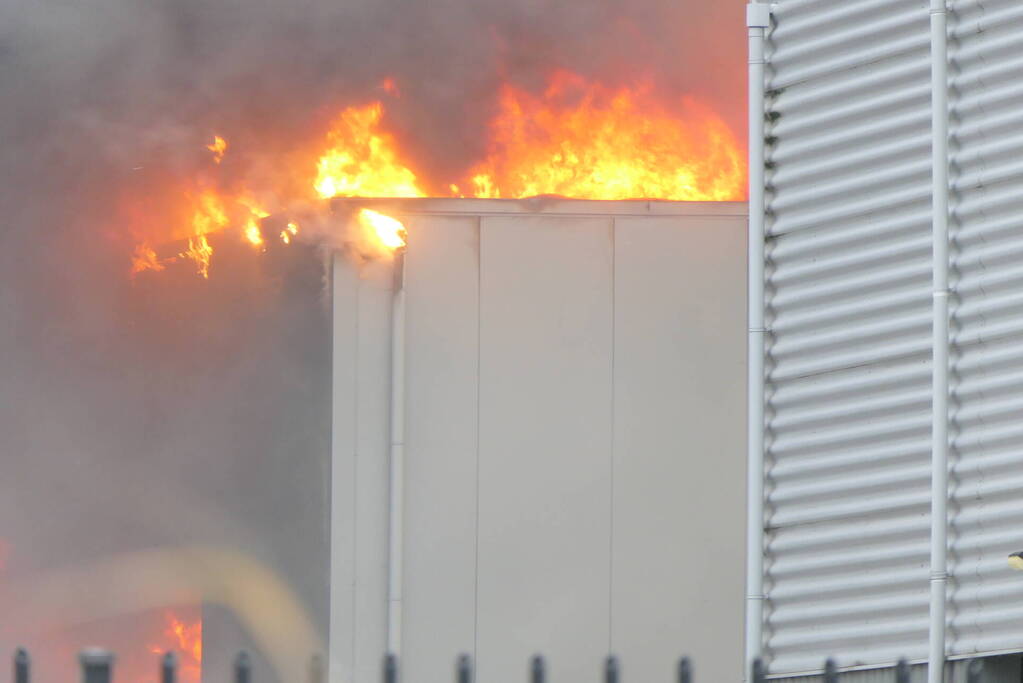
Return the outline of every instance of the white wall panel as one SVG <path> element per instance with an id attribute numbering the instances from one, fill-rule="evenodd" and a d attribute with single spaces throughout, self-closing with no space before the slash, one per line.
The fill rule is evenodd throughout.
<path id="1" fill-rule="evenodd" d="M 414 215 L 404 218 L 412 239 L 406 258 L 407 345 L 406 472 L 405 566 L 403 667 L 418 683 L 449 683 L 452 679 L 452 658 L 456 652 L 474 652 L 476 613 L 477 456 L 479 325 L 479 218 L 472 216 L 420 218 Z"/>
<path id="2" fill-rule="evenodd" d="M 612 347 L 613 335 L 612 280 L 612 222 L 611 218 L 487 217 L 481 230 L 479 545 L 478 650 L 480 679 L 512 680 L 508 672 L 525 672 L 529 656 L 543 650 L 559 653 L 550 663 L 552 679 L 584 679 L 608 651 L 610 619 L 609 591 L 611 502 Z"/>
<path id="3" fill-rule="evenodd" d="M 476 656 L 479 680 L 507 683 L 523 680 L 531 654 L 548 654 L 552 679 L 597 678 L 601 659 L 611 650 L 620 653 L 627 677 L 670 679 L 675 658 L 688 651 L 707 675 L 730 681 L 740 674 L 744 498 L 743 422 L 745 218 L 741 205 L 661 202 L 592 202 L 544 199 L 535 201 L 415 200 L 377 203 L 377 208 L 403 218 L 410 232 L 406 264 L 406 444 L 403 667 L 406 678 L 431 683 L 449 682 L 455 656 L 462 651 Z M 377 682 L 384 644 L 387 547 L 387 463 L 391 264 L 384 262 L 352 265 L 341 259 L 335 265 L 332 682 Z"/>
<path id="4" fill-rule="evenodd" d="M 930 391 L 930 114 L 928 13 L 920 2 L 836 2 L 784 0 L 777 5 L 769 44 L 767 174 L 768 244 L 767 545 L 767 620 L 764 645 L 772 673 L 812 671 L 830 654 L 846 665 L 866 665 L 925 655 L 927 630 Z"/>
<path id="5" fill-rule="evenodd" d="M 691 218 L 681 225 L 676 218 L 616 218 L 614 260 L 614 419 L 611 649 L 621 656 L 629 681 L 670 681 L 670 652 L 719 653 L 718 657 L 698 656 L 695 665 L 701 681 L 739 681 L 742 677 L 741 640 L 733 629 L 742 618 L 745 501 L 741 485 L 745 475 L 743 430 L 735 428 L 742 411 L 722 411 L 743 393 L 745 379 L 744 310 L 724 303 L 744 300 L 745 241 L 743 232 L 731 228 L 720 218 Z M 707 523 L 709 510 L 720 523 Z"/>
<path id="6" fill-rule="evenodd" d="M 332 683 L 377 680 L 381 656 L 386 647 L 386 621 L 383 616 L 386 605 L 387 547 L 387 473 L 388 409 L 391 270 L 388 263 L 351 264 L 342 257 L 335 257 L 333 267 L 334 398 L 332 431 L 331 556 L 331 631 L 330 674 Z"/>
<path id="7" fill-rule="evenodd" d="M 331 427 L 330 599 L 331 603 L 329 629 L 330 642 L 329 663 L 330 683 L 344 683 L 354 680 L 355 604 L 355 468 L 357 409 L 357 398 L 353 390 L 333 392 Z M 357 334 L 358 286 L 357 272 L 342 255 L 334 255 L 331 265 L 332 346 L 332 383 L 334 387 L 356 387 L 358 338 Z"/>

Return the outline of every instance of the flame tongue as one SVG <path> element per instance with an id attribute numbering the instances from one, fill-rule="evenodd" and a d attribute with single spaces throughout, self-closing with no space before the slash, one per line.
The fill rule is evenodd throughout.
<path id="1" fill-rule="evenodd" d="M 670 111 L 650 94 L 650 87 L 609 89 L 564 71 L 554 75 L 547 90 L 538 97 L 509 85 L 504 88 L 498 117 L 493 121 L 491 150 L 486 160 L 472 171 L 472 184 L 478 197 L 525 197 L 549 194 L 588 199 L 615 199 L 732 200 L 744 197 L 746 178 L 743 154 L 724 122 L 711 111 L 690 99 L 677 111 Z"/>
<path id="2" fill-rule="evenodd" d="M 378 101 L 364 107 L 345 109 L 327 137 L 331 147 L 320 157 L 314 186 L 320 197 L 421 197 L 426 195 L 418 186 L 415 174 L 400 162 L 396 143 L 392 136 L 380 130 L 384 106 Z"/>
<path id="3" fill-rule="evenodd" d="M 363 208 L 359 211 L 358 220 L 362 226 L 372 231 L 379 243 L 391 250 L 396 250 L 405 246 L 406 231 L 404 225 L 398 220 L 394 218 L 370 209 Z"/>
<path id="4" fill-rule="evenodd" d="M 214 135 L 214 142 L 206 146 L 206 148 L 213 153 L 214 163 L 219 164 L 222 160 L 227 150 L 227 144 L 226 140 L 218 135 Z"/>

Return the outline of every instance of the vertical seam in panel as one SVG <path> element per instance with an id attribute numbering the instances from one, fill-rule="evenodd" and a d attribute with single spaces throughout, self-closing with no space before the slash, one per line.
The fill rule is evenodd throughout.
<path id="1" fill-rule="evenodd" d="M 359 555 L 358 474 L 359 469 L 360 401 L 360 359 L 361 337 L 360 325 L 362 300 L 361 293 L 361 279 L 356 272 L 354 337 L 355 343 L 354 366 L 353 444 L 352 497 L 353 520 L 352 533 L 352 623 L 351 668 L 353 680 L 357 675 L 357 652 L 359 627 L 358 620 L 359 611 L 358 598 Z"/>
<path id="2" fill-rule="evenodd" d="M 609 554 L 608 597 L 608 653 L 613 652 L 614 567 L 615 517 L 615 414 L 616 400 L 615 379 L 616 331 L 616 219 L 612 217 L 610 229 L 611 264 L 610 281 L 611 312 L 610 321 L 611 350 L 610 357 L 610 397 L 609 500 Z"/>
<path id="3" fill-rule="evenodd" d="M 473 640 L 473 657 L 475 661 L 478 656 L 479 594 L 479 563 L 480 505 L 480 416 L 481 372 L 482 278 L 482 217 L 477 217 L 476 223 L 477 239 L 477 323 L 476 358 L 476 423 L 475 446 L 475 512 L 474 529 L 475 545 L 474 550 L 475 564 L 474 571 Z"/>

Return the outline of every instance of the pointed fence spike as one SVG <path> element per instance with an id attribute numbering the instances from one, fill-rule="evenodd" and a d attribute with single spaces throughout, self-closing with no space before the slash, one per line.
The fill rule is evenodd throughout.
<path id="1" fill-rule="evenodd" d="M 766 683 L 766 668 L 762 659 L 758 657 L 759 658 L 754 659 L 752 666 L 752 683 Z"/>
<path id="2" fill-rule="evenodd" d="M 543 657 L 540 655 L 536 655 L 531 658 L 530 673 L 530 679 L 531 683 L 545 683 L 545 663 Z"/>
<path id="3" fill-rule="evenodd" d="M 682 657 L 678 664 L 678 683 L 691 683 L 692 679 L 692 666 L 689 657 Z"/>
<path id="4" fill-rule="evenodd" d="M 983 680 L 984 664 L 984 660 L 981 658 L 975 658 L 968 663 L 967 670 L 967 675 L 966 679 L 967 683 L 979 683 Z"/>
<path id="5" fill-rule="evenodd" d="M 472 683 L 472 664 L 470 656 L 467 654 L 463 654 L 458 658 L 456 670 L 458 683 Z"/>
<path id="6" fill-rule="evenodd" d="M 234 683 L 250 683 L 251 679 L 251 661 L 247 651 L 240 651 L 237 656 L 234 663 Z"/>
<path id="7" fill-rule="evenodd" d="M 14 683 L 29 683 L 30 673 L 30 659 L 26 648 L 19 647 L 16 651 L 14 657 Z"/>
<path id="8" fill-rule="evenodd" d="M 384 657 L 383 664 L 383 679 L 384 683 L 397 683 L 398 679 L 398 664 L 397 657 L 393 654 L 388 654 Z"/>
<path id="9" fill-rule="evenodd" d="M 896 667 L 896 683 L 910 683 L 911 670 L 907 660 L 904 658 L 899 660 Z"/>
<path id="10" fill-rule="evenodd" d="M 833 658 L 828 658 L 825 663 L 824 668 L 824 683 L 838 683 L 838 677 L 837 664 Z"/>
<path id="11" fill-rule="evenodd" d="M 619 683 L 620 669 L 618 659 L 613 654 L 607 657 L 605 664 L 605 683 Z"/>
<path id="12" fill-rule="evenodd" d="M 81 650 L 79 657 L 82 673 L 82 683 L 111 683 L 113 662 L 114 658 L 110 652 L 96 648 Z"/>
<path id="13" fill-rule="evenodd" d="M 161 683 L 175 683 L 176 679 L 177 658 L 173 652 L 167 652 L 161 657 L 160 664 L 160 677 Z"/>

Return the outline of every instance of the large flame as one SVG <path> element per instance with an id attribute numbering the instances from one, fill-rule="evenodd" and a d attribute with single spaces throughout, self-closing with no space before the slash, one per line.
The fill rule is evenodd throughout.
<path id="1" fill-rule="evenodd" d="M 496 114 L 488 129 L 487 154 L 458 182 L 432 177 L 428 187 L 448 187 L 452 197 L 513 198 L 550 195 L 584 199 L 656 199 L 712 201 L 743 200 L 747 178 L 744 154 L 729 128 L 713 110 L 692 97 L 673 100 L 656 95 L 650 84 L 613 89 L 563 70 L 553 73 L 546 88 L 539 96 L 512 85 L 503 86 Z M 398 138 L 387 129 L 384 102 L 374 101 L 342 110 L 324 136 L 322 152 L 309 154 L 308 177 L 300 177 L 299 189 L 278 187 L 255 192 L 235 178 L 224 188 L 220 162 L 229 145 L 219 134 L 207 147 L 213 154 L 213 164 L 190 186 L 202 188 L 185 195 L 191 219 L 186 231 L 189 246 L 178 253 L 161 259 L 154 250 L 152 237 L 136 244 L 131 273 L 163 270 L 168 263 L 183 259 L 192 260 L 199 275 L 208 277 L 213 250 L 206 235 L 229 228 L 254 247 L 267 248 L 261 222 L 271 214 L 265 207 L 282 208 L 284 221 L 290 218 L 288 207 L 314 198 L 351 197 L 426 197 L 428 192 L 405 155 Z M 405 246 L 402 224 L 380 213 L 363 209 L 354 223 L 376 236 L 376 252 L 397 250 Z M 278 233 L 280 243 L 291 244 L 299 229 L 293 219 Z M 394 99 L 400 96 L 397 81 L 388 77 L 380 88 Z"/>
<path id="2" fill-rule="evenodd" d="M 329 147 L 318 160 L 315 188 L 320 197 L 422 197 L 426 194 L 419 188 L 415 174 L 399 160 L 400 156 L 395 139 L 380 128 L 384 110 L 382 103 L 375 102 L 363 107 L 352 107 L 343 111 L 328 135 Z"/>
<path id="3" fill-rule="evenodd" d="M 691 99 L 670 110 L 652 95 L 650 86 L 612 90 L 567 72 L 558 72 L 540 97 L 509 85 L 503 88 L 498 115 L 492 123 L 490 154 L 471 174 L 476 197 L 522 197 L 552 195 L 591 199 L 655 199 L 721 201 L 744 199 L 746 182 L 744 157 L 736 140 L 722 120 L 710 110 Z"/>
<path id="4" fill-rule="evenodd" d="M 149 650 L 157 655 L 167 652 L 175 652 L 179 659 L 179 682 L 184 683 L 200 683 L 202 668 L 202 622 L 201 618 L 189 623 L 181 619 L 172 612 L 166 612 L 165 617 L 165 624 L 162 643 L 150 645 Z"/>

